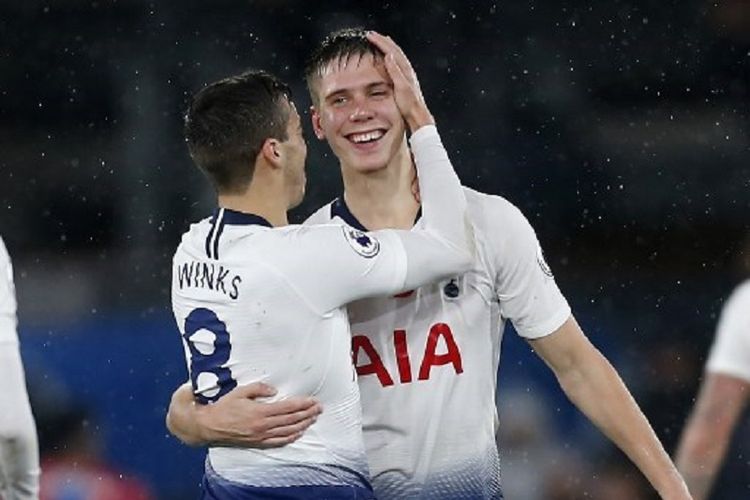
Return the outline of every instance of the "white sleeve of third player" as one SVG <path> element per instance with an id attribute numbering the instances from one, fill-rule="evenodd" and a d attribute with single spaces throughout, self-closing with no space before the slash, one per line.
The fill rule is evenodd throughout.
<path id="1" fill-rule="evenodd" d="M 520 210 L 502 198 L 496 197 L 487 197 L 487 204 L 482 212 L 482 230 L 494 268 L 496 292 L 498 296 L 502 316 L 510 320 L 520 336 L 529 339 L 539 338 L 552 333 L 564 323 L 571 315 L 570 307 L 556 284 L 551 270 L 546 261 L 534 230 Z"/>
<path id="2" fill-rule="evenodd" d="M 35 425 L 26 388 L 23 368 L 18 346 L 14 343 L 0 343 L 0 364 L 3 368 L 3 373 L 0 379 L 0 493 L 7 494 L 6 498 L 21 500 L 30 500 L 38 498 L 40 473 L 38 443 Z"/>
<path id="3" fill-rule="evenodd" d="M 278 270 L 293 269 L 287 280 L 318 312 L 328 311 L 362 298 L 396 293 L 467 271 L 471 267 L 473 242 L 467 221 L 465 196 L 435 127 L 428 126 L 420 128 L 410 139 L 420 179 L 424 223 L 422 229 L 410 231 L 384 230 L 366 233 L 347 226 L 321 226 L 299 227 L 286 236 L 296 239 L 278 247 L 288 249 L 289 254 Z"/>
<path id="4" fill-rule="evenodd" d="M 36 430 L 28 398 L 16 331 L 16 305 L 11 263 L 4 245 L 0 238 L 0 364 L 2 371 L 0 378 L 0 497 L 22 500 L 38 498 L 38 484 L 40 471 Z"/>
<path id="5" fill-rule="evenodd" d="M 16 328 L 16 302 L 14 285 L 12 264 L 6 248 L 1 237 L 0 239 L 0 342 L 10 342 L 17 343 Z"/>
<path id="6" fill-rule="evenodd" d="M 709 356 L 706 367 L 707 371 L 734 376 L 750 382 L 750 280 L 737 288 L 728 300 L 721 313 L 715 338 Z"/>

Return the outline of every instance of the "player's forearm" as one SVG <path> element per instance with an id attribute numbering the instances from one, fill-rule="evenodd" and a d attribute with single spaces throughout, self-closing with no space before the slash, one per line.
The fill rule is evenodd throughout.
<path id="1" fill-rule="evenodd" d="M 727 448 L 727 439 L 714 435 L 709 425 L 690 421 L 683 437 L 676 456 L 676 466 L 683 476 L 692 495 L 695 500 L 703 500 L 707 498 Z"/>
<path id="2" fill-rule="evenodd" d="M 720 373 L 713 373 L 709 371 L 706 374 L 696 402 L 680 440 L 676 456 L 676 462 L 678 469 L 683 475 L 694 498 L 699 499 L 707 498 L 728 449 L 732 434 L 747 402 L 750 385 L 744 380 Z"/>
<path id="3" fill-rule="evenodd" d="M 574 367 L 557 375 L 562 388 L 574 404 L 610 439 L 629 457 L 664 499 L 689 498 L 684 482 L 643 414 L 613 367 L 595 348 L 591 347 L 591 352 L 587 353 L 585 361 L 579 360 Z"/>
<path id="4" fill-rule="evenodd" d="M 202 446 L 208 444 L 202 433 L 203 428 L 200 423 L 196 409 L 196 404 L 190 384 L 186 383 L 179 387 L 172 396 L 166 418 L 166 426 L 170 432 L 184 443 L 193 446 Z"/>
<path id="5" fill-rule="evenodd" d="M 433 125 L 426 125 L 418 130 L 410 139 L 419 179 L 424 228 L 448 242 L 460 253 L 471 258 L 473 241 L 466 215 L 467 204 L 463 189 L 437 131 Z"/>

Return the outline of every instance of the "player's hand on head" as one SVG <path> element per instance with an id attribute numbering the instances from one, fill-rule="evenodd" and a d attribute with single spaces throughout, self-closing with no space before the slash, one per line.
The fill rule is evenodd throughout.
<path id="1" fill-rule="evenodd" d="M 425 102 L 417 76 L 409 60 L 399 46 L 389 37 L 373 31 L 368 31 L 367 36 L 368 40 L 381 50 L 385 55 L 384 60 L 386 69 L 393 83 L 394 95 L 397 104 L 412 133 L 423 125 L 434 124 L 434 120 Z"/>
<path id="2" fill-rule="evenodd" d="M 269 397 L 276 393 L 275 389 L 263 383 L 253 383 L 238 387 L 228 393 L 213 404 L 197 406 L 196 410 L 204 441 L 217 445 L 259 448 L 270 448 L 283 446 L 297 440 L 309 426 L 313 424 L 323 409 L 312 397 L 291 397 L 282 401 L 272 402 L 260 402 L 256 398 Z"/>

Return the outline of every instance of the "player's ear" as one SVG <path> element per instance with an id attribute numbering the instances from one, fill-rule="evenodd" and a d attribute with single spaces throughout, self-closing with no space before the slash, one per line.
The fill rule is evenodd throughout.
<path id="1" fill-rule="evenodd" d="M 275 138 L 267 138 L 262 145 L 260 153 L 266 161 L 266 162 L 275 167 L 281 166 L 282 154 L 279 140 Z"/>
<path id="2" fill-rule="evenodd" d="M 319 140 L 324 140 L 325 136 L 324 132 L 321 126 L 321 119 L 320 114 L 314 105 L 310 107 L 310 113 L 313 129 L 316 136 Z"/>

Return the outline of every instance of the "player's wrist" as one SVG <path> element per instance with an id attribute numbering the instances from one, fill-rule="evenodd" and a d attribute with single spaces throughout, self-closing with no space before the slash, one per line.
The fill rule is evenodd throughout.
<path id="1" fill-rule="evenodd" d="M 411 133 L 415 132 L 420 128 L 427 125 L 434 125 L 435 121 L 434 118 L 428 109 L 424 106 L 420 106 L 412 112 L 404 116 Z"/>
<path id="2" fill-rule="evenodd" d="M 667 500 L 686 500 L 692 498 L 689 492 L 686 484 L 681 475 L 674 469 L 665 480 L 663 486 L 658 488 L 657 489 L 661 498 Z"/>
<path id="3" fill-rule="evenodd" d="M 193 420 L 195 424 L 192 429 L 193 433 L 192 437 L 195 441 L 197 443 L 202 445 L 209 444 L 215 441 L 215 435 L 211 426 L 211 405 L 201 405 L 194 401 L 192 408 Z"/>

